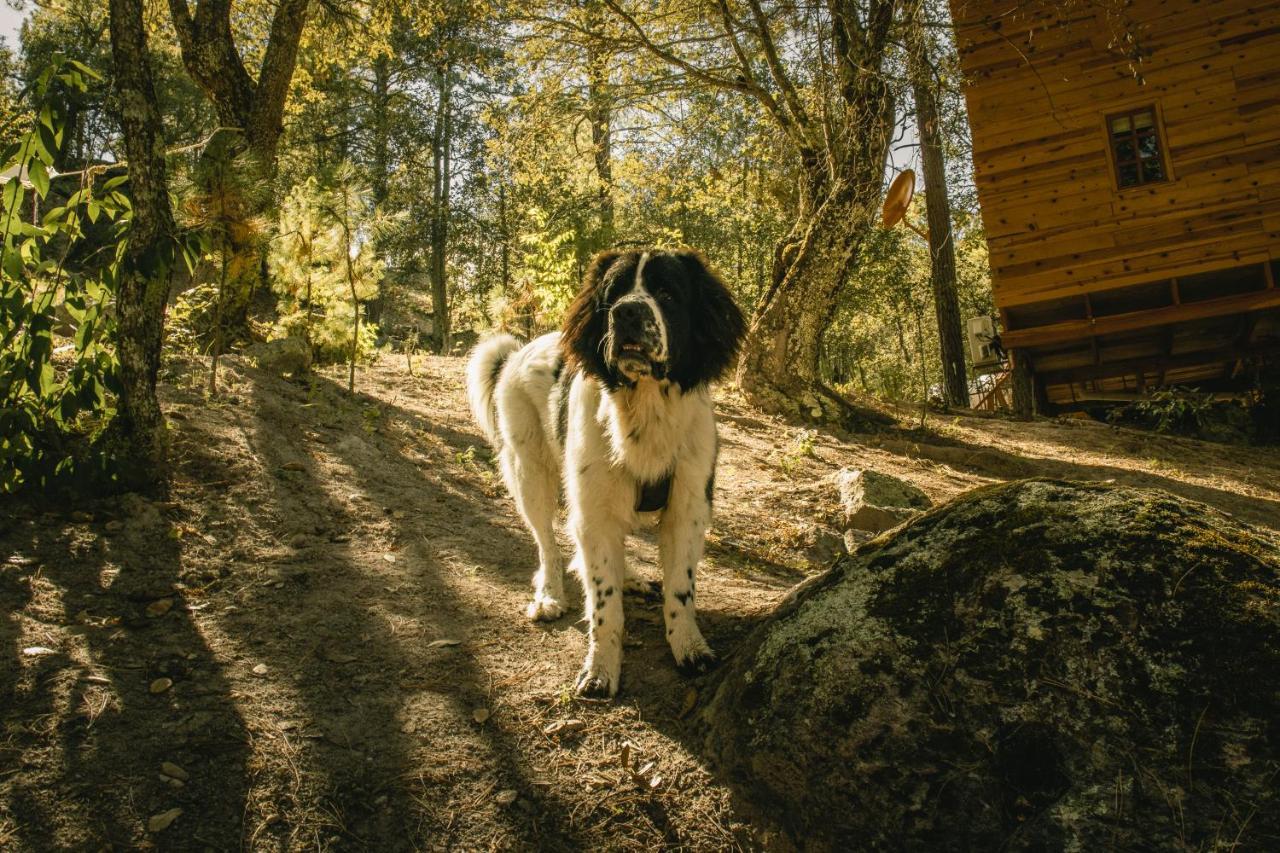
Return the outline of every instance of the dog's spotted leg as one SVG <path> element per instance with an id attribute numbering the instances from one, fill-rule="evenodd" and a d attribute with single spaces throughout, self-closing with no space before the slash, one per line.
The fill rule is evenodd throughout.
<path id="1" fill-rule="evenodd" d="M 576 692 L 584 697 L 611 698 L 616 694 L 620 683 L 624 621 L 622 598 L 624 571 L 624 534 L 620 531 L 603 532 L 594 529 L 589 532 L 582 531 L 578 534 L 579 552 L 573 563 L 582 580 L 588 625 L 588 653 L 576 683 Z"/>
<path id="2" fill-rule="evenodd" d="M 670 504 L 663 514 L 659 527 L 659 550 L 663 573 L 664 617 L 667 639 L 679 669 L 688 675 L 706 672 L 716 664 L 716 657 L 702 636 L 696 620 L 696 570 L 703 551 L 705 534 L 710 521 L 711 508 L 704 489 L 705 476 L 699 477 L 690 472 L 682 478 L 678 470 L 673 484 Z"/>

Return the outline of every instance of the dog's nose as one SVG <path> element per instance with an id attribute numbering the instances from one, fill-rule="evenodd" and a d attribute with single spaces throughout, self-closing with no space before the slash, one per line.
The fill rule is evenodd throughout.
<path id="1" fill-rule="evenodd" d="M 654 324 L 654 319 L 650 307 L 640 300 L 623 300 L 614 305 L 611 311 L 615 325 L 638 330 Z"/>

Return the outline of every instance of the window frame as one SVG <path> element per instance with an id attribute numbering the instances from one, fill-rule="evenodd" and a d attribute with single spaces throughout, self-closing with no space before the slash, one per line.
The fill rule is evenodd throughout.
<path id="1" fill-rule="evenodd" d="M 1131 106 L 1105 114 L 1103 120 L 1103 129 L 1113 182 L 1117 192 L 1122 193 L 1141 190 L 1157 185 L 1170 183 L 1174 180 L 1167 152 L 1167 142 L 1161 112 L 1157 103 L 1149 102 Z M 1142 156 L 1139 147 L 1140 133 L 1133 128 L 1133 117 L 1143 113 L 1150 113 L 1152 117 L 1151 137 L 1156 141 L 1156 158 L 1163 177 L 1145 180 Z M 1124 185 L 1121 179 L 1121 167 L 1131 165 L 1137 166 L 1140 179 L 1136 184 Z M 1112 121 L 1127 117 L 1132 125 L 1126 136 L 1118 137 L 1112 133 Z M 1118 143 L 1128 140 L 1134 145 L 1134 158 L 1120 161 L 1117 149 Z"/>

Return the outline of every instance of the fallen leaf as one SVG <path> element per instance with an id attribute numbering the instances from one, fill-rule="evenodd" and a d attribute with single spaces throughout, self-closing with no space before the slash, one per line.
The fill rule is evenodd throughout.
<path id="1" fill-rule="evenodd" d="M 162 831 L 172 824 L 182 813 L 182 808 L 175 808 L 152 816 L 148 821 L 148 830 L 154 833 Z"/>
<path id="2" fill-rule="evenodd" d="M 23 649 L 22 654 L 26 656 L 42 656 L 58 653 L 54 649 L 42 646 L 31 646 Z"/>
<path id="3" fill-rule="evenodd" d="M 154 601 L 146 607 L 146 612 L 147 616 L 155 618 L 165 615 L 172 607 L 174 602 L 172 598 L 162 598 Z"/>
<path id="4" fill-rule="evenodd" d="M 187 771 L 180 766 L 171 762 L 166 761 L 161 763 L 161 772 L 165 775 L 171 778 L 180 780 L 185 782 L 189 779 L 189 775 Z"/>
<path id="5" fill-rule="evenodd" d="M 152 681 L 149 687 L 150 694 L 159 694 L 168 690 L 172 687 L 173 683 L 172 679 L 165 677 L 161 677 Z"/>
<path id="6" fill-rule="evenodd" d="M 335 651 L 326 651 L 325 658 L 330 662 L 342 664 L 354 662 L 358 659 L 357 656 Z"/>
<path id="7" fill-rule="evenodd" d="M 544 727 L 543 732 L 546 736 L 564 739 L 572 736 L 582 731 L 586 726 L 585 722 L 580 719 L 566 719 L 556 720 Z"/>
<path id="8" fill-rule="evenodd" d="M 252 668 L 252 672 L 254 675 L 259 677 L 267 675 L 269 669 L 265 664 L 259 663 Z"/>
<path id="9" fill-rule="evenodd" d="M 501 806 L 507 806 L 514 802 L 518 796 L 518 792 L 512 789 L 507 789 L 497 793 L 494 797 L 494 802 Z"/>
<path id="10" fill-rule="evenodd" d="M 458 646 L 461 645 L 461 641 L 456 639 L 438 639 L 427 644 L 427 648 L 434 648 Z"/>

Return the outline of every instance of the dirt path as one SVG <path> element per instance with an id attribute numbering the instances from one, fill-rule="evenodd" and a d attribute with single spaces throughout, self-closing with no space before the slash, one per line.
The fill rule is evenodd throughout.
<path id="1" fill-rule="evenodd" d="M 80 507 L 0 507 L 0 848 L 20 850 L 126 848 L 195 849 L 726 849 L 754 847 L 759 842 L 701 763 L 685 719 L 698 684 L 679 677 L 670 661 L 656 604 L 629 598 L 624 691 L 612 705 L 576 702 L 569 689 L 585 646 L 583 627 L 572 615 L 550 626 L 529 624 L 521 615 L 536 557 L 464 408 L 460 359 L 417 359 L 413 376 L 397 356 L 361 372 L 357 397 L 346 396 L 335 373 L 299 386 L 230 361 L 223 398 L 208 404 L 199 390 L 203 374 L 174 367 L 164 386 L 176 457 L 171 492 L 161 501 L 132 496 Z M 1165 488 L 1218 506 L 1249 522 L 1280 528 L 1280 454 L 1155 437 L 1076 422 L 1027 424 L 972 418 L 935 421 L 932 436 L 898 433 L 847 441 L 795 429 L 750 411 L 729 393 L 722 395 L 722 455 L 715 522 L 698 600 L 711 645 L 724 652 L 791 586 L 813 571 L 812 522 L 833 519 L 837 506 L 827 475 L 845 465 L 874 466 L 914 481 L 939 501 L 990 479 L 1039 474 L 1118 480 Z M 652 538 L 641 535 L 634 548 L 641 570 L 656 579 Z M 166 829 L 148 822 L 181 808 Z"/>

